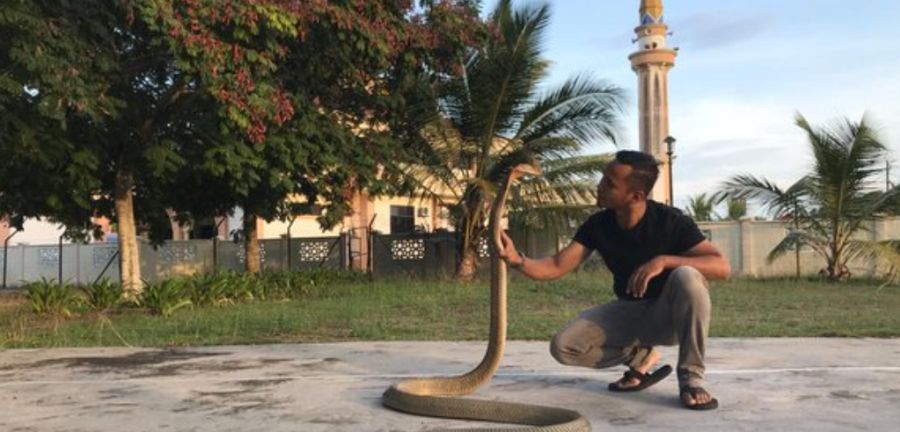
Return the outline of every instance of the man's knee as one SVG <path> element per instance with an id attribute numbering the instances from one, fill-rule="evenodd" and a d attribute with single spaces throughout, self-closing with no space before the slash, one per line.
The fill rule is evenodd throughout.
<path id="1" fill-rule="evenodd" d="M 671 273 L 670 277 L 685 281 L 692 281 L 697 280 L 705 282 L 706 280 L 702 273 L 693 266 L 685 265 L 677 267 Z"/>
<path id="2" fill-rule="evenodd" d="M 708 297 L 708 283 L 705 277 L 695 268 L 691 266 L 678 266 L 669 276 L 669 283 L 676 293 L 683 294 L 693 297 Z"/>
<path id="3" fill-rule="evenodd" d="M 552 337 L 550 343 L 549 348 L 551 356 L 559 362 L 559 363 L 566 364 L 566 356 L 563 352 L 560 339 L 560 335 L 558 333 Z"/>
<path id="4" fill-rule="evenodd" d="M 572 346 L 566 343 L 562 333 L 558 333 L 551 338 L 549 350 L 550 349 L 550 355 L 560 363 L 567 365 L 573 365 L 578 364 L 578 358 L 581 353 Z"/>

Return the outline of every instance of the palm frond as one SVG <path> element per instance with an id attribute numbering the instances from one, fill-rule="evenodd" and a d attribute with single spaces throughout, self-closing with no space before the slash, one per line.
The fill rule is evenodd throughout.
<path id="1" fill-rule="evenodd" d="M 616 145 L 619 140 L 618 133 L 620 129 L 618 119 L 622 111 L 624 100 L 622 89 L 586 76 L 575 76 L 537 100 L 524 114 L 521 124 L 515 138 L 520 139 L 527 144 L 544 138 L 563 136 L 584 142 L 607 141 Z"/>
<path id="2" fill-rule="evenodd" d="M 688 213 L 695 221 L 711 221 L 716 214 L 714 210 L 715 205 L 719 199 L 714 195 L 709 195 L 705 193 L 700 194 L 689 198 L 688 209 Z"/>
<path id="3" fill-rule="evenodd" d="M 786 189 L 781 188 L 770 180 L 749 174 L 741 174 L 733 177 L 722 184 L 720 197 L 759 202 L 764 209 L 775 217 L 780 218 L 789 216 L 796 217 L 805 216 L 803 202 L 810 193 L 806 178 L 799 180 Z"/>
<path id="4" fill-rule="evenodd" d="M 581 181 L 585 180 L 598 181 L 604 169 L 615 157 L 613 154 L 595 154 L 569 157 L 550 160 L 546 160 L 541 164 L 544 171 L 544 177 L 551 183 L 558 181 Z"/>
<path id="5" fill-rule="evenodd" d="M 784 239 L 780 242 L 771 250 L 767 256 L 767 262 L 770 264 L 787 253 L 794 251 L 796 247 L 809 247 L 827 259 L 828 257 L 828 242 L 827 238 L 818 237 L 798 229 L 787 234 Z"/>
<path id="6" fill-rule="evenodd" d="M 570 137 L 556 136 L 558 137 L 545 137 L 541 139 L 529 142 L 527 144 L 517 140 L 514 142 L 521 143 L 520 148 L 527 153 L 537 156 L 543 159 L 556 159 L 572 157 L 580 150 L 584 147 L 584 144 Z"/>
<path id="7" fill-rule="evenodd" d="M 804 117 L 798 114 L 796 122 L 806 132 L 815 157 L 815 166 L 810 179 L 819 197 L 823 214 L 834 219 L 854 210 L 854 200 L 873 186 L 873 179 L 881 170 L 881 164 L 886 148 L 879 140 L 876 133 L 869 127 L 865 118 L 857 124 L 846 120 L 827 127 L 813 128 Z"/>
<path id="8" fill-rule="evenodd" d="M 847 247 L 848 259 L 861 259 L 876 263 L 877 272 L 890 283 L 895 283 L 900 282 L 900 241 L 896 240 L 880 241 L 881 242 L 853 240 L 847 243 Z"/>
<path id="9" fill-rule="evenodd" d="M 549 23 L 549 5 L 525 6 L 513 9 L 507 1 L 500 1 L 492 18 L 501 36 L 490 41 L 485 49 L 468 64 L 467 71 L 470 104 L 465 121 L 467 132 L 479 137 L 482 144 L 482 154 L 488 154 L 495 138 L 511 130 L 521 116 L 521 108 L 530 98 L 539 80 L 545 76 L 548 63 L 541 56 L 544 31 Z"/>
<path id="10" fill-rule="evenodd" d="M 589 183 L 583 182 L 551 183 L 542 178 L 537 178 L 533 180 L 520 182 L 516 187 L 513 197 L 513 203 L 519 202 L 528 203 L 532 205 L 565 204 L 577 204 L 590 205 L 596 202 L 595 189 L 594 185 Z"/>
<path id="11" fill-rule="evenodd" d="M 569 232 L 573 224 L 578 223 L 584 220 L 597 210 L 595 206 L 589 205 L 561 205 L 542 205 L 525 208 L 518 208 L 511 205 L 509 213 L 509 221 L 510 227 L 521 229 L 554 229 L 560 232 Z"/>

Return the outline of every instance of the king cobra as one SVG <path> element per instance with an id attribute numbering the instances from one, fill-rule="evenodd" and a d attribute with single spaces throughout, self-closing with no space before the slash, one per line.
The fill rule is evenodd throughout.
<path id="1" fill-rule="evenodd" d="M 539 167 L 523 164 L 515 167 L 497 192 L 490 214 L 489 226 L 491 238 L 491 314 L 489 344 L 483 359 L 479 365 L 463 375 L 444 377 L 409 379 L 393 385 L 383 393 L 382 402 L 385 406 L 403 412 L 425 416 L 519 424 L 527 427 L 508 429 L 454 429 L 454 431 L 485 431 L 574 432 L 590 431 L 590 423 L 578 412 L 566 409 L 525 404 L 453 397 L 470 394 L 490 380 L 499 366 L 505 347 L 507 323 L 507 263 L 498 257 L 498 251 L 503 250 L 500 221 L 511 184 L 522 175 L 540 175 Z"/>

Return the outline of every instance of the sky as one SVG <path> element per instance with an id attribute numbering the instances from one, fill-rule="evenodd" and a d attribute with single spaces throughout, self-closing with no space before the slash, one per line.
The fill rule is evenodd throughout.
<path id="1" fill-rule="evenodd" d="M 752 173 L 786 187 L 810 168 L 811 158 L 804 132 L 794 124 L 795 113 L 801 113 L 814 125 L 828 125 L 845 118 L 858 122 L 865 114 L 891 152 L 894 182 L 900 182 L 900 42 L 900 2 L 893 0 L 756 0 L 750 1 L 664 0 L 664 16 L 671 32 L 667 45 L 680 48 L 675 67 L 669 73 L 670 133 L 676 140 L 674 171 L 675 204 L 684 208 L 689 195 L 715 191 L 722 182 L 735 174 Z M 575 74 L 588 73 L 623 88 L 629 97 L 623 122 L 625 137 L 619 148 L 638 149 L 636 75 L 631 71 L 628 56 L 637 49 L 631 42 L 638 22 L 639 0 L 550 0 L 552 15 L 545 41 L 545 55 L 553 64 L 544 88 L 552 86 Z M 608 144 L 596 144 L 590 151 L 602 152 L 616 150 Z M 485 1 L 485 11 L 491 10 L 495 2 Z M 751 205 L 751 214 L 760 214 L 761 210 Z"/>

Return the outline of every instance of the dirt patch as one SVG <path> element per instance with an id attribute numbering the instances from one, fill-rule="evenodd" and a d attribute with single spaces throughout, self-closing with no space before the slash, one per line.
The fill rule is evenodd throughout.
<path id="1" fill-rule="evenodd" d="M 497 388 L 501 388 L 508 391 L 549 388 L 561 386 L 574 387 L 585 383 L 590 380 L 582 378 L 563 378 L 541 377 L 527 377 L 529 378 L 516 379 L 512 382 L 508 382 L 498 383 L 496 380 L 492 385 Z"/>
<path id="2" fill-rule="evenodd" d="M 337 415 L 327 415 L 329 416 L 318 417 L 308 420 L 309 423 L 318 424 L 324 424 L 337 426 L 342 425 L 352 425 L 360 423 L 355 419 L 349 416 Z"/>
<path id="3" fill-rule="evenodd" d="M 259 363 L 263 365 L 270 365 L 283 363 L 292 361 L 295 359 L 283 358 L 273 358 L 269 359 L 267 358 L 265 359 L 259 359 Z"/>
<path id="4" fill-rule="evenodd" d="M 289 400 L 272 397 L 262 388 L 290 380 L 284 379 L 274 379 L 272 380 L 247 380 L 238 382 L 239 388 L 232 388 L 220 390 L 202 391 L 193 391 L 190 398 L 183 400 L 181 406 L 171 411 L 177 413 L 199 411 L 209 411 L 224 415 L 231 415 L 254 410 L 271 410 L 279 408 L 287 404 Z"/>
<path id="5" fill-rule="evenodd" d="M 132 396 L 141 392 L 141 388 L 138 386 L 129 386 L 127 387 L 119 387 L 108 389 L 103 389 L 98 392 L 100 401 L 115 400 L 120 400 Z"/>
<path id="6" fill-rule="evenodd" d="M 242 370 L 261 367 L 257 362 L 248 362 L 237 360 L 230 360 L 216 362 L 209 361 L 201 362 L 186 362 L 162 365 L 152 370 L 131 375 L 131 378 L 146 378 L 184 375 L 191 372 L 213 371 L 224 372 Z"/>
<path id="7" fill-rule="evenodd" d="M 635 416 L 625 416 L 623 417 L 617 417 L 611 418 L 608 422 L 613 425 L 618 426 L 628 426 L 642 424 L 645 422 L 639 417 Z"/>
<path id="8" fill-rule="evenodd" d="M 343 362 L 341 359 L 333 357 L 327 357 L 322 359 L 298 365 L 299 367 L 307 369 L 320 369 Z"/>
<path id="9" fill-rule="evenodd" d="M 125 371 L 170 362 L 225 355 L 231 354 L 226 352 L 196 352 L 177 350 L 161 350 L 159 351 L 144 351 L 117 357 L 103 356 L 68 357 L 37 361 L 32 363 L 15 365 L 7 365 L 0 367 L 0 370 L 33 369 L 48 367 L 80 368 L 87 369 L 89 373 L 102 373 L 118 371 Z"/>
<path id="10" fill-rule="evenodd" d="M 854 393 L 846 390 L 831 392 L 829 396 L 833 398 L 841 399 L 854 400 L 867 400 L 870 398 L 863 394 Z"/>
<path id="11" fill-rule="evenodd" d="M 238 381 L 237 384 L 243 387 L 251 388 L 253 389 L 277 385 L 285 382 L 292 381 L 291 379 L 281 378 L 277 379 L 262 379 L 246 380 Z"/>

